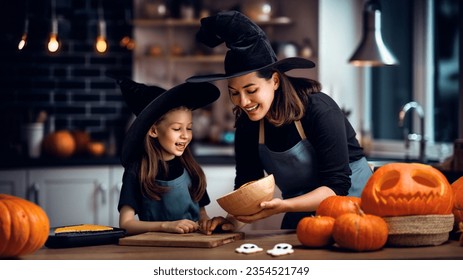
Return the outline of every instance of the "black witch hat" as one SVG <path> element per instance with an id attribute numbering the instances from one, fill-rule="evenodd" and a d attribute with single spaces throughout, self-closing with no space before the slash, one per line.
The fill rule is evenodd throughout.
<path id="1" fill-rule="evenodd" d="M 154 123 L 162 116 L 172 109 L 183 106 L 193 110 L 203 107 L 217 100 L 220 94 L 219 89 L 214 85 L 210 83 L 184 83 L 176 86 L 168 90 L 155 86 L 150 86 L 135 82 L 129 79 L 118 79 L 116 80 L 120 87 L 125 101 L 132 111 L 137 117 L 133 122 L 127 132 L 123 143 L 121 155 L 121 160 L 123 167 L 137 159 L 144 147 L 143 142 L 146 134 Z"/>
<path id="2" fill-rule="evenodd" d="M 239 76 L 256 71 L 268 69 L 276 69 L 284 72 L 298 68 L 311 68 L 315 67 L 315 63 L 309 60 L 298 57 L 294 57 L 277 60 L 277 57 L 264 31 L 256 24 L 240 12 L 234 11 L 219 12 L 217 15 L 201 19 L 201 25 L 200 29 L 196 35 L 196 39 L 200 42 L 212 48 L 224 43 L 229 49 L 226 54 L 224 62 L 225 73 L 221 74 L 217 74 L 194 76 L 187 79 L 187 82 L 200 82 L 220 80 Z"/>

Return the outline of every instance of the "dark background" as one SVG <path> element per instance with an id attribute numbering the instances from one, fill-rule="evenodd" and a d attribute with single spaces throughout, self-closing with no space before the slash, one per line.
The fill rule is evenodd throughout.
<path id="1" fill-rule="evenodd" d="M 48 113 L 47 127 L 58 129 L 77 130 L 84 130 L 90 133 L 92 138 L 105 141 L 112 135 L 118 139 L 122 139 L 130 114 L 123 101 L 118 87 L 108 75 L 132 77 L 132 51 L 120 45 L 120 40 L 125 36 L 131 36 L 132 0 L 57 0 L 55 12 L 58 22 L 58 36 L 61 43 L 60 51 L 50 54 L 46 47 L 51 28 L 52 0 L 19 0 L 17 1 L 1 1 L 0 6 L 0 64 L 0 132 L 0 161 L 25 156 L 26 152 L 21 134 L 21 128 L 25 123 L 33 122 L 41 110 Z M 98 30 L 98 5 L 103 7 L 107 30 L 108 51 L 101 55 L 95 51 L 94 45 Z M 27 44 L 22 51 L 18 51 L 18 44 L 24 31 L 26 17 L 29 19 L 28 37 Z"/>

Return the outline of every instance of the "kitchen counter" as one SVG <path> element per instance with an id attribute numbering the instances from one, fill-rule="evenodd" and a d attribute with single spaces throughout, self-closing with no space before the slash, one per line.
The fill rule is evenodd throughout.
<path id="1" fill-rule="evenodd" d="M 456 240 L 450 240 L 443 245 L 437 246 L 400 248 L 386 247 L 381 250 L 372 252 L 355 252 L 343 250 L 336 247 L 321 249 L 311 249 L 303 247 L 298 240 L 294 231 L 272 230 L 252 231 L 246 232 L 245 239 L 213 248 L 154 247 L 134 246 L 107 245 L 73 248 L 53 249 L 43 248 L 32 254 L 21 257 L 21 259 L 34 260 L 133 260 L 185 260 L 189 259 L 194 260 L 272 260 L 364 260 L 368 259 L 389 260 L 408 260 L 419 259 L 440 260 L 463 259 L 463 248 Z M 294 253 L 289 255 L 274 257 L 267 254 L 266 250 L 272 249 L 278 243 L 288 243 L 293 245 Z M 234 249 L 245 243 L 253 243 L 264 249 L 261 253 L 250 254 L 238 254 Z"/>

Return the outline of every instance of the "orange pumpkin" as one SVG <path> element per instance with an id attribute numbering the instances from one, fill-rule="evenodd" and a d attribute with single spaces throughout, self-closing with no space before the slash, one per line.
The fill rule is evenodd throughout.
<path id="1" fill-rule="evenodd" d="M 48 217 L 41 207 L 31 202 L 18 197 L 4 194 L 0 194 L 0 257 L 5 258 L 18 256 L 33 253 L 44 245 L 48 237 L 50 228 Z"/>
<path id="2" fill-rule="evenodd" d="M 72 135 L 75 142 L 75 153 L 78 154 L 85 154 L 87 151 L 87 147 L 90 141 L 91 140 L 90 135 L 88 132 L 79 130 L 74 130 L 76 131 L 72 131 L 71 134 Z"/>
<path id="3" fill-rule="evenodd" d="M 64 130 L 60 130 L 51 133 L 47 135 L 44 139 L 42 143 L 42 148 L 45 154 L 55 157 L 61 158 L 65 158 L 69 157 L 73 155 L 76 149 L 76 144 L 74 139 L 72 135 L 69 131 Z"/>
<path id="4" fill-rule="evenodd" d="M 416 163 L 391 163 L 383 166 L 373 173 L 366 185 L 362 193 L 361 200 L 361 207 L 367 213 L 379 216 L 398 216 L 417 215 L 440 214 L 451 214 L 453 206 L 453 192 L 449 183 L 445 176 L 437 169 L 428 165 Z"/>
<path id="5" fill-rule="evenodd" d="M 453 212 L 455 220 L 455 224 L 457 224 L 457 225 L 461 222 L 463 222 L 463 176 L 462 176 L 451 184 L 452 189 L 454 194 L 454 203 Z"/>
<path id="6" fill-rule="evenodd" d="M 356 213 L 356 208 L 355 203 L 360 205 L 361 199 L 357 197 L 345 196 L 331 196 L 324 199 L 318 206 L 316 211 L 316 215 L 323 216 L 329 216 L 335 218 L 342 214 L 347 213 Z"/>
<path id="7" fill-rule="evenodd" d="M 349 213 L 343 214 L 336 219 L 333 228 L 333 236 L 334 240 L 340 247 L 356 251 L 372 251 L 381 249 L 386 244 L 388 237 L 388 227 L 386 222 L 380 217 L 373 215 L 365 214 L 358 206 L 358 213 Z"/>
<path id="8" fill-rule="evenodd" d="M 103 142 L 95 141 L 90 141 L 87 145 L 87 150 L 90 155 L 95 156 L 102 156 L 105 152 L 106 148 L 104 143 Z"/>
<path id="9" fill-rule="evenodd" d="M 332 235 L 333 227 L 335 220 L 333 217 L 325 216 L 313 216 L 309 217 L 306 217 L 300 220 L 297 226 L 296 232 L 298 240 L 304 245 L 308 247 L 324 247 L 333 244 L 333 240 Z"/>

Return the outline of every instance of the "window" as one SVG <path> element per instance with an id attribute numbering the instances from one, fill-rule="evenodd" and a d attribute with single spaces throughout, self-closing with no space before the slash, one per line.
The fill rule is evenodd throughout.
<path id="1" fill-rule="evenodd" d="M 382 0 L 382 34 L 385 42 L 399 60 L 400 65 L 385 67 L 373 68 L 371 72 L 371 108 L 373 136 L 375 140 L 402 142 L 404 135 L 402 129 L 398 125 L 398 114 L 402 106 L 413 99 L 423 106 L 425 114 L 425 132 L 428 142 L 428 154 L 441 158 L 450 152 L 451 143 L 458 137 L 459 75 L 459 18 L 461 14 L 460 0 L 415 0 L 393 1 Z M 411 127 L 410 131 L 419 133 L 419 123 L 413 111 L 406 118 L 406 126 Z"/>

